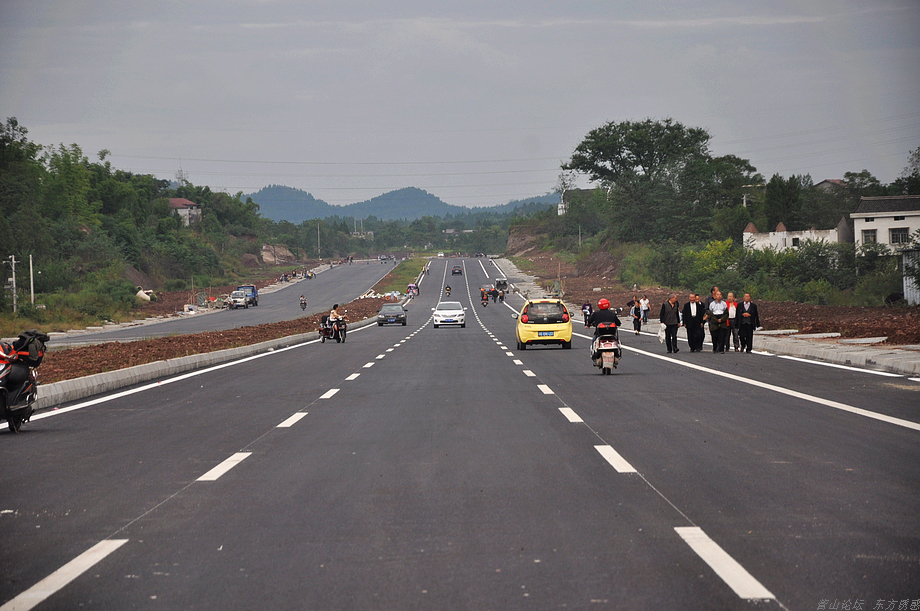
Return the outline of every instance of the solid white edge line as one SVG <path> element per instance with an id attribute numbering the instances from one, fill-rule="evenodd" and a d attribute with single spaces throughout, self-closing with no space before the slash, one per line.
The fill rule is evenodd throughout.
<path id="1" fill-rule="evenodd" d="M 619 473 L 635 473 L 636 469 L 620 455 L 609 445 L 596 445 L 595 448 L 608 463 Z"/>
<path id="2" fill-rule="evenodd" d="M 902 377 L 901 374 L 865 369 L 844 365 L 819 361 L 815 361 L 803 358 L 786 355 L 777 355 L 778 358 L 800 362 L 853 371 L 887 377 Z"/>
<path id="3" fill-rule="evenodd" d="M 30 588 L 1 606 L 0 611 L 27 611 L 39 604 L 78 577 L 87 570 L 126 543 L 129 539 L 108 539 L 98 543 L 69 562 Z"/>
<path id="4" fill-rule="evenodd" d="M 327 399 L 332 398 L 338 391 L 339 393 L 339 389 L 335 388 L 329 390 L 318 398 L 321 399 Z"/>
<path id="5" fill-rule="evenodd" d="M 546 395 L 551 395 L 555 394 L 549 386 L 544 384 L 539 384 L 537 385 L 541 392 Z"/>
<path id="6" fill-rule="evenodd" d="M 775 596 L 750 574 L 744 568 L 698 527 L 675 527 L 675 531 L 706 564 L 742 599 L 751 600 L 755 599 L 760 600 L 775 599 Z"/>
<path id="7" fill-rule="evenodd" d="M 251 452 L 239 452 L 234 454 L 198 478 L 196 481 L 216 481 L 217 479 L 251 455 Z"/>
<path id="8" fill-rule="evenodd" d="M 560 407 L 559 410 L 568 420 L 571 423 L 580 423 L 584 422 L 582 418 L 570 407 Z"/>
<path id="9" fill-rule="evenodd" d="M 908 378 L 908 380 L 916 382 L 920 382 L 920 378 Z"/>
<path id="10" fill-rule="evenodd" d="M 920 431 L 920 423 L 909 421 L 859 408 L 792 390 L 725 372 L 709 368 L 630 347 L 620 345 L 623 349 L 657 359 L 667 361 L 671 363 L 710 374 L 775 392 L 835 409 L 851 413 L 913 430 Z M 586 339 L 592 339 L 583 335 L 574 334 Z"/>
<path id="11" fill-rule="evenodd" d="M 294 414 L 279 424 L 276 428 L 290 428 L 309 413 L 306 412 L 299 412 Z"/>

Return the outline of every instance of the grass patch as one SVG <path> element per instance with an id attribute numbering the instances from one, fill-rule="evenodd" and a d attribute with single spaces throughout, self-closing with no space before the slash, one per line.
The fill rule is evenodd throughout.
<path id="1" fill-rule="evenodd" d="M 421 271 L 428 260 L 427 258 L 413 257 L 399 263 L 396 267 L 376 284 L 373 288 L 374 291 L 381 294 L 397 291 L 404 294 L 408 284 L 415 283 Z"/>

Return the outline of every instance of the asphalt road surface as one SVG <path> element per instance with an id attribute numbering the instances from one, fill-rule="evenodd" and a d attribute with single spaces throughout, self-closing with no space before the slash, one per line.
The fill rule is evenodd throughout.
<path id="1" fill-rule="evenodd" d="M 474 291 L 496 273 L 480 260 L 467 259 L 464 277 L 449 277 L 448 261 L 435 261 L 409 311 L 408 325 L 350 331 L 345 344 L 312 342 L 46 413 L 24 426 L 21 435 L 0 434 L 0 609 L 42 609 L 798 609 L 887 608 L 920 599 L 920 382 L 757 354 L 666 353 L 654 336 L 623 334 L 628 351 L 615 374 L 605 377 L 588 362 L 587 335 L 579 327 L 572 350 L 547 347 L 516 351 L 511 307 L 495 304 L 482 308 Z M 468 308 L 467 328 L 432 328 L 430 316 L 445 278 Z"/>
<path id="2" fill-rule="evenodd" d="M 143 325 L 76 335 L 65 339 L 67 346 L 104 341 L 125 341 L 170 335 L 222 330 L 264 324 L 308 316 L 320 312 L 328 312 L 334 303 L 347 303 L 360 296 L 395 267 L 392 262 L 381 264 L 373 262 L 369 264 L 340 265 L 317 274 L 315 278 L 291 283 L 270 293 L 260 292 L 259 306 L 184 317 L 148 325 Z M 301 293 L 309 300 L 307 310 L 301 310 L 299 300 Z"/>

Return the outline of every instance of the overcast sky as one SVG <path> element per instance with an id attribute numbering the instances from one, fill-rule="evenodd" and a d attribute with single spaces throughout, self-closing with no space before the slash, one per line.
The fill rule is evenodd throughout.
<path id="1" fill-rule="evenodd" d="M 893 181 L 907 164 L 908 152 L 920 147 L 920 4 L 917 0 L 675 1 L 504 2 L 217 0 L 152 1 L 148 0 L 3 0 L 0 9 L 0 119 L 15 116 L 37 144 L 78 144 L 89 158 L 108 148 L 114 167 L 173 179 L 181 165 L 192 183 L 234 193 L 279 184 L 300 188 L 332 204 L 348 204 L 408 185 L 424 188 L 452 204 L 483 207 L 552 191 L 564 162 L 589 130 L 607 122 L 667 117 L 709 131 L 714 155 L 733 154 L 750 160 L 764 176 L 809 173 L 816 182 L 866 168 L 883 182 Z"/>

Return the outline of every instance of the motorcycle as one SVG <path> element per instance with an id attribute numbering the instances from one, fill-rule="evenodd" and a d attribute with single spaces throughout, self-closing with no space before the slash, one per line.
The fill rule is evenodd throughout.
<path id="1" fill-rule="evenodd" d="M 489 299 L 488 294 L 484 293 L 482 295 L 482 300 L 481 302 L 483 307 L 487 307 Z"/>
<path id="2" fill-rule="evenodd" d="M 602 370 L 602 375 L 608 375 L 612 373 L 612 369 L 617 368 L 622 352 L 618 339 L 618 331 L 615 324 L 611 323 L 599 323 L 597 326 L 598 331 L 591 345 L 591 358 L 594 365 Z"/>
<path id="3" fill-rule="evenodd" d="M 451 294 L 451 288 L 449 287 L 445 287 L 445 294 L 448 298 Z"/>
<path id="4" fill-rule="evenodd" d="M 300 306 L 303 312 L 305 310 L 307 306 L 307 300 L 305 299 L 301 299 L 300 302 Z"/>
<path id="5" fill-rule="evenodd" d="M 323 344 L 327 339 L 334 340 L 338 343 L 345 342 L 347 331 L 347 323 L 343 317 L 331 323 L 328 315 L 324 315 L 321 320 L 321 324 L 319 330 L 319 336 Z"/>
<path id="6" fill-rule="evenodd" d="M 43 360 L 45 344 L 49 339 L 48 335 L 34 330 L 23 332 L 13 344 L 0 343 L 0 419 L 6 419 L 11 433 L 19 433 L 23 423 L 29 421 L 33 412 L 32 406 L 36 398 L 38 385 L 36 369 Z"/>

